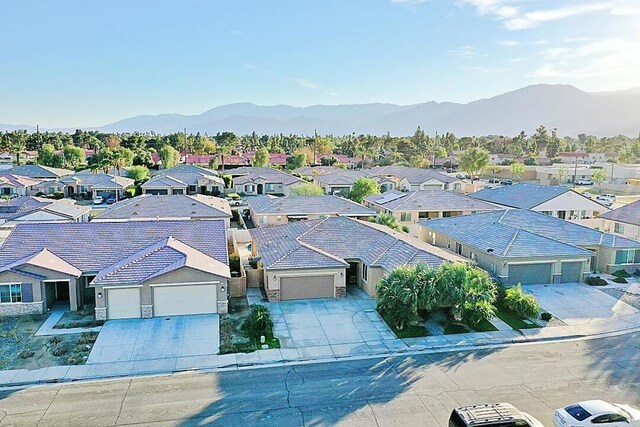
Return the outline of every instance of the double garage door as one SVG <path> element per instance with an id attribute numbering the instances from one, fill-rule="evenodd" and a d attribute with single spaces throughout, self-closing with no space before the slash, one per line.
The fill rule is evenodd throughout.
<path id="1" fill-rule="evenodd" d="M 334 275 L 322 275 L 320 276 L 302 276 L 284 277 L 280 278 L 280 300 L 290 300 L 316 298 L 334 298 Z"/>
<path id="2" fill-rule="evenodd" d="M 515 264 L 509 265 L 509 284 L 515 284 L 519 283 L 524 284 L 547 284 L 552 282 L 552 263 L 546 264 Z M 560 283 L 567 283 L 580 282 L 582 274 L 582 262 L 563 262 L 562 265 Z"/>
<path id="3" fill-rule="evenodd" d="M 154 316 L 162 316 L 217 313 L 217 287 L 214 283 L 205 285 L 165 286 L 152 287 L 152 292 Z M 141 288 L 116 288 L 107 290 L 107 314 L 109 319 L 141 318 Z"/>

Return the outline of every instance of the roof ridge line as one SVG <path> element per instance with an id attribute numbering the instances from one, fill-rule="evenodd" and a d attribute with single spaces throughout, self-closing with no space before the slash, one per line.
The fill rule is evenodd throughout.
<path id="1" fill-rule="evenodd" d="M 129 261 L 125 263 L 116 268 L 102 275 L 95 276 L 98 278 L 103 276 L 107 277 L 114 274 L 118 271 L 128 267 L 156 253 L 165 247 L 169 247 L 174 250 L 181 253 L 186 257 L 186 254 L 173 247 L 168 245 L 168 242 L 172 239 L 176 240 L 172 236 L 168 236 L 159 240 L 155 244 L 150 245 L 134 254 L 133 254 L 123 261 Z M 134 256 L 146 250 L 149 250 L 142 255 L 134 258 Z"/>
<path id="2" fill-rule="evenodd" d="M 510 241 L 503 252 L 503 256 L 507 256 L 508 253 L 515 241 L 519 234 L 520 234 L 521 228 L 516 227 L 512 227 L 516 230 Z M 504 226 L 508 226 L 510 225 L 502 224 Z"/>

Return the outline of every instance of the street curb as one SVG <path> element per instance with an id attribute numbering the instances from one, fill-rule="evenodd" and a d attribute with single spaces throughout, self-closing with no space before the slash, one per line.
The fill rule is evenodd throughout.
<path id="1" fill-rule="evenodd" d="M 101 380 L 150 377 L 195 372 L 216 372 L 235 371 L 315 364 L 375 359 L 404 356 L 436 354 L 462 352 L 518 346 L 591 340 L 619 336 L 637 332 L 640 332 L 640 327 L 633 327 L 614 331 L 588 335 L 571 335 L 560 337 L 545 337 L 529 339 L 525 336 L 500 343 L 491 343 L 459 345 L 454 344 L 435 348 L 409 348 L 401 351 L 373 353 L 353 356 L 349 355 L 274 361 L 262 363 L 233 363 L 221 366 L 206 366 L 191 368 L 107 375 L 86 376 L 81 378 L 37 380 L 39 381 L 9 382 L 0 383 L 0 391 L 18 390 L 33 386 L 42 386 L 83 382 L 92 382 Z"/>

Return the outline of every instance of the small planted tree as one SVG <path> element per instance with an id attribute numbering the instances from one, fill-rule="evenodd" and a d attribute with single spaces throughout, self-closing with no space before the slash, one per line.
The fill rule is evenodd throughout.
<path id="1" fill-rule="evenodd" d="M 380 214 L 376 217 L 372 219 L 372 222 L 378 223 L 379 224 L 384 225 L 394 230 L 398 230 L 399 228 L 395 217 L 391 214 L 381 213 L 383 214 Z"/>
<path id="2" fill-rule="evenodd" d="M 319 186 L 312 183 L 306 183 L 293 186 L 290 191 L 290 196 L 319 196 L 324 194 L 324 190 Z"/>
<path id="3" fill-rule="evenodd" d="M 504 303 L 505 307 L 513 311 L 521 317 L 524 318 L 532 318 L 537 317 L 540 311 L 540 308 L 534 296 L 526 293 L 522 289 L 521 284 L 518 284 L 517 286 L 510 288 L 505 291 Z"/>
<path id="4" fill-rule="evenodd" d="M 268 307 L 256 304 L 250 305 L 250 313 L 248 318 L 244 322 L 241 327 L 242 332 L 248 337 L 254 340 L 256 344 L 260 341 L 260 337 L 270 335 L 273 327 L 273 324 Z"/>
<path id="5" fill-rule="evenodd" d="M 371 195 L 378 194 L 380 193 L 380 188 L 379 184 L 375 180 L 368 178 L 362 177 L 355 181 L 349 194 L 349 198 L 357 203 L 362 203 L 363 199 Z"/>
<path id="6" fill-rule="evenodd" d="M 415 277 L 415 269 L 407 266 L 403 266 L 397 268 L 387 275 L 377 286 L 377 309 L 380 314 L 391 326 L 397 330 L 402 330 L 408 326 L 415 323 L 420 319 L 417 313 L 418 296 L 419 292 Z"/>
<path id="7" fill-rule="evenodd" d="M 521 179 L 521 178 L 524 174 L 526 170 L 526 168 L 524 164 L 519 162 L 516 162 L 511 165 L 511 169 L 512 175 L 514 179 Z"/>

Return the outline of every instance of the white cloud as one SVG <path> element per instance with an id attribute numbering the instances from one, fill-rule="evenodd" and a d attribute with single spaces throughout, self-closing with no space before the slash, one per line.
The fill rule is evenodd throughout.
<path id="1" fill-rule="evenodd" d="M 294 78 L 293 80 L 296 84 L 300 86 L 308 89 L 321 91 L 326 93 L 332 96 L 336 96 L 339 94 L 335 91 L 327 88 L 320 84 L 306 79 L 300 78 Z"/>
<path id="2" fill-rule="evenodd" d="M 545 9 L 523 10 L 524 2 L 517 0 L 459 0 L 460 3 L 474 6 L 480 15 L 489 15 L 502 22 L 503 28 L 513 31 L 533 28 L 545 23 L 557 21 L 576 16 L 603 12 L 613 15 L 631 15 L 640 14 L 640 6 L 636 0 L 621 0 L 593 1 L 576 3 L 565 6 Z"/>
<path id="3" fill-rule="evenodd" d="M 447 52 L 451 55 L 462 57 L 471 58 L 484 57 L 488 55 L 476 51 L 474 47 L 470 45 L 465 45 L 455 49 L 450 50 Z"/>
<path id="4" fill-rule="evenodd" d="M 513 40 L 499 40 L 495 42 L 501 46 L 508 47 L 512 47 L 520 45 L 520 42 Z"/>

